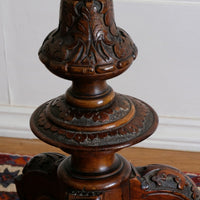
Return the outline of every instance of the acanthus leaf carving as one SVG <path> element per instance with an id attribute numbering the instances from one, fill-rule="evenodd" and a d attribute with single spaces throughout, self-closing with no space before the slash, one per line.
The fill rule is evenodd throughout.
<path id="1" fill-rule="evenodd" d="M 89 1 L 84 0 L 78 1 L 70 1 L 62 0 L 61 4 L 60 19 L 59 27 L 46 38 L 39 52 L 40 58 L 49 69 L 56 74 L 65 78 L 67 78 L 71 75 L 75 74 L 80 75 L 102 74 L 109 73 L 112 71 L 118 71 L 122 68 L 126 69 L 136 57 L 137 53 L 137 49 L 136 47 L 128 35 L 124 30 L 117 27 L 114 20 L 112 1 L 101 1 L 97 0 Z M 75 69 L 78 67 L 85 68 L 89 67 L 89 70 Z M 107 66 L 114 66 L 108 70 Z M 98 68 L 101 67 L 101 70 Z"/>

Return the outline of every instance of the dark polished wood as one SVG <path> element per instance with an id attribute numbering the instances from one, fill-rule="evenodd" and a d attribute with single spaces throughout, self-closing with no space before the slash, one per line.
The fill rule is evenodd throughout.
<path id="1" fill-rule="evenodd" d="M 148 104 L 136 98 L 116 93 L 105 81 L 124 72 L 131 64 L 137 55 L 137 48 L 127 33 L 115 25 L 112 0 L 61 0 L 59 27 L 49 34 L 40 48 L 39 55 L 40 59 L 50 71 L 62 78 L 72 80 L 72 85 L 64 94 L 45 103 L 34 112 L 31 118 L 31 128 L 34 134 L 43 141 L 59 148 L 72 155 L 67 157 L 63 155 L 54 153 L 45 153 L 37 155 L 28 162 L 21 175 L 16 178 L 17 190 L 21 200 L 73 200 L 77 199 L 106 200 L 135 200 L 144 199 L 153 200 L 157 199 L 182 200 L 200 200 L 200 194 L 193 182 L 177 169 L 162 165 L 151 165 L 137 168 L 116 152 L 124 148 L 137 143 L 149 137 L 156 129 L 158 122 L 157 114 Z"/>

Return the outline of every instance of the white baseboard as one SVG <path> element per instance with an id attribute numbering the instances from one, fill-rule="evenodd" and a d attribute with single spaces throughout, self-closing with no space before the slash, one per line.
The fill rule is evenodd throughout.
<path id="1" fill-rule="evenodd" d="M 186 118 L 188 119 L 180 118 L 160 117 L 158 129 L 156 131 L 151 137 L 135 146 L 142 147 L 154 148 L 165 149 L 179 150 L 188 151 L 193 151 L 200 152 L 200 119 L 192 119 Z"/>
<path id="2" fill-rule="evenodd" d="M 191 151 L 195 151 L 200 152 L 200 119 L 188 119 L 178 118 L 164 117 L 160 117 L 160 121 L 159 126 L 157 130 L 151 137 L 135 146 L 141 147 L 152 148 L 167 149 L 178 150 Z M 29 120 L 31 115 L 35 108 L 18 107 L 10 106 L 0 106 L 0 136 L 6 137 L 23 138 L 36 138 L 29 128 Z"/>
<path id="3" fill-rule="evenodd" d="M 23 138 L 36 138 L 29 128 L 29 121 L 31 114 L 34 110 L 34 108 L 22 107 L 10 106 L 6 106 L 0 105 L 0 136 L 6 137 Z"/>

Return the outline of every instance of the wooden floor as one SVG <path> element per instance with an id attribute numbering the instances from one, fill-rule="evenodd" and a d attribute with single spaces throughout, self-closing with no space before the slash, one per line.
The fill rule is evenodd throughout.
<path id="1" fill-rule="evenodd" d="M 159 150 L 155 149 L 135 148 L 130 148 L 119 151 L 121 152 L 118 153 L 122 155 L 131 162 L 136 166 L 141 166 L 151 164 L 164 164 L 171 165 L 179 169 L 184 172 L 189 172 L 200 173 L 200 152 L 185 152 L 181 151 Z M 10 153 L 28 155 L 34 155 L 43 152 L 59 152 L 65 154 L 61 150 L 46 144 L 38 140 L 17 139 L 13 138 L 8 138 L 0 137 L 0 152 L 6 153 Z"/>

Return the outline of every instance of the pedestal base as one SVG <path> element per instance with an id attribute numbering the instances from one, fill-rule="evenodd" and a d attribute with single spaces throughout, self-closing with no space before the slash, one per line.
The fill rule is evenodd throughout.
<path id="1" fill-rule="evenodd" d="M 190 178 L 188 177 L 178 170 L 169 166 L 161 165 L 151 165 L 143 167 L 138 167 L 136 168 L 123 158 L 117 154 L 115 155 L 118 157 L 119 163 L 116 168 L 109 172 L 103 173 L 99 177 L 99 174 L 77 174 L 76 172 L 65 175 L 60 174 L 60 168 L 70 169 L 70 163 L 66 161 L 71 157 L 66 157 L 60 154 L 54 153 L 44 153 L 36 156 L 28 162 L 23 171 L 23 175 L 18 176 L 15 181 L 20 200 L 97 200 L 142 200 L 140 199 L 155 200 L 159 199 L 166 200 L 200 200 L 200 192 Z M 72 180 L 74 181 L 72 185 Z"/>

